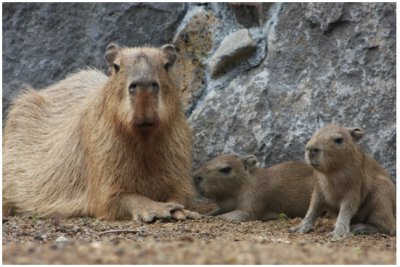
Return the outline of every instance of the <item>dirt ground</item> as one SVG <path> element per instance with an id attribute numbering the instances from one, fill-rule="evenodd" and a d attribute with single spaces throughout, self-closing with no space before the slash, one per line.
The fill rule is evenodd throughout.
<path id="1" fill-rule="evenodd" d="M 360 234 L 333 242 L 325 234 L 331 231 L 335 218 L 319 218 L 313 231 L 308 234 L 289 233 L 288 229 L 299 224 L 302 218 L 289 219 L 285 218 L 267 222 L 253 221 L 247 222 L 229 221 L 209 217 L 197 220 L 144 223 L 136 224 L 130 220 L 116 221 L 99 221 L 89 218 L 65 219 L 56 227 L 53 219 L 37 219 L 30 217 L 7 217 L 8 221 L 3 223 L 2 248 L 3 264 L 396 264 L 396 237 L 382 234 L 365 235 Z M 216 204 L 199 205 L 195 210 L 203 214 L 211 210 Z M 120 229 L 137 230 L 137 232 L 102 233 L 101 232 Z"/>

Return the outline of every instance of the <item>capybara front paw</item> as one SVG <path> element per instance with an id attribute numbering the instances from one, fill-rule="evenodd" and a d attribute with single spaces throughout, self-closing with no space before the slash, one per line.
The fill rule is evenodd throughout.
<path id="1" fill-rule="evenodd" d="M 308 233 L 312 228 L 312 224 L 310 227 L 310 224 L 302 222 L 299 226 L 294 227 L 290 228 L 290 231 L 293 232 Z"/>
<path id="2" fill-rule="evenodd" d="M 173 212 L 172 215 L 173 218 L 177 220 L 195 219 L 200 219 L 201 217 L 201 215 L 199 213 L 190 211 L 189 210 L 181 209 L 183 210 L 178 210 Z"/>
<path id="3" fill-rule="evenodd" d="M 290 230 L 288 231 L 292 232 L 307 233 L 311 230 L 305 229 L 302 225 L 298 225 L 300 226 L 290 228 Z"/>
<path id="4" fill-rule="evenodd" d="M 137 222 L 143 221 L 146 222 L 151 222 L 156 219 L 169 220 L 171 219 L 173 213 L 177 211 L 181 210 L 184 208 L 182 205 L 174 203 L 160 203 L 156 202 L 140 209 L 139 211 L 135 212 L 134 213 L 134 220 Z"/>
<path id="5" fill-rule="evenodd" d="M 184 211 L 187 212 L 187 215 L 186 215 L 188 219 L 193 219 L 193 220 L 197 219 L 201 219 L 203 216 L 197 212 L 194 212 L 187 210 Z"/>
<path id="6" fill-rule="evenodd" d="M 293 227 L 289 229 L 289 232 L 293 233 L 294 232 L 298 232 L 301 226 L 300 224 L 299 226 Z"/>
<path id="7" fill-rule="evenodd" d="M 351 233 L 350 232 L 349 227 L 345 227 L 347 226 L 341 224 L 337 225 L 335 223 L 334 231 L 331 232 L 326 235 L 329 237 L 333 237 L 333 239 L 342 238 L 348 238 Z"/>

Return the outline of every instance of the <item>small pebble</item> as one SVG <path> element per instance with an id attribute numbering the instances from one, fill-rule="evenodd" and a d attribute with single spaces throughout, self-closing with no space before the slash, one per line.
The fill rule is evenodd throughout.
<path id="1" fill-rule="evenodd" d="M 93 244 L 92 242 L 90 246 L 94 248 L 98 249 L 102 247 L 102 244 L 99 242 L 93 242 Z"/>
<path id="2" fill-rule="evenodd" d="M 180 237 L 179 236 L 178 240 L 183 241 L 184 241 L 192 243 L 194 242 L 194 238 L 190 235 L 184 235 Z"/>
<path id="3" fill-rule="evenodd" d="M 299 240 L 295 243 L 297 244 L 301 246 L 302 246 L 308 243 L 307 241 L 303 240 Z"/>
<path id="4" fill-rule="evenodd" d="M 65 242 L 69 240 L 63 236 L 61 236 L 55 240 L 56 243 L 63 242 Z"/>
<path id="5" fill-rule="evenodd" d="M 331 242 L 343 243 L 341 242 L 343 242 L 343 238 L 339 237 L 335 237 L 337 238 L 333 237 L 331 240 Z"/>
<path id="6" fill-rule="evenodd" d="M 45 240 L 44 239 L 42 236 L 36 235 L 34 238 L 34 240 L 41 241 Z"/>

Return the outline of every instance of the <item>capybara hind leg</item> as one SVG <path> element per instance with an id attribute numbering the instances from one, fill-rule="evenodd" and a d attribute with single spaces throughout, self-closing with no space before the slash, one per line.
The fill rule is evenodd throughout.
<path id="1" fill-rule="evenodd" d="M 396 223 L 393 215 L 386 210 L 377 210 L 375 209 L 370 215 L 367 221 L 367 224 L 370 225 L 376 226 L 376 229 L 377 227 L 379 233 L 389 234 L 390 235 L 394 235 L 395 231 Z"/>
<path id="2" fill-rule="evenodd" d="M 4 199 L 3 201 L 2 210 L 2 215 L 5 216 L 15 216 L 16 214 L 15 207 L 11 205 L 9 204 L 11 203 L 4 203 Z"/>
<path id="3" fill-rule="evenodd" d="M 388 179 L 383 178 L 380 176 L 378 176 L 376 182 L 376 189 L 371 197 L 373 202 L 371 205 L 372 210 L 366 222 L 368 224 L 374 225 L 378 228 L 378 232 L 393 235 L 395 234 L 396 223 L 395 219 L 396 205 L 396 190 L 392 182 Z"/>
<path id="4" fill-rule="evenodd" d="M 367 224 L 357 223 L 359 224 L 354 224 L 350 226 L 351 230 L 352 233 L 354 234 L 358 233 L 371 234 L 379 232 L 379 229 L 373 225 Z"/>
<path id="5" fill-rule="evenodd" d="M 281 218 L 280 217 L 280 214 L 279 214 L 275 212 L 269 212 L 264 215 L 263 216 L 261 220 L 264 221 L 272 220 L 277 219 Z"/>
<path id="6" fill-rule="evenodd" d="M 237 210 L 230 212 L 217 216 L 218 217 L 219 217 L 230 220 L 247 221 L 251 220 L 251 217 L 249 211 Z"/>
<path id="7" fill-rule="evenodd" d="M 223 214 L 224 212 L 222 209 L 218 208 L 206 214 L 206 216 L 215 216 Z"/>

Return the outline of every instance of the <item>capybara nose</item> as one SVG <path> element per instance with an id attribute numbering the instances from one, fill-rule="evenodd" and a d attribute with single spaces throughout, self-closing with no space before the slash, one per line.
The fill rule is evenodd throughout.
<path id="1" fill-rule="evenodd" d="M 310 145 L 311 146 L 306 146 L 306 151 L 310 151 L 308 152 L 313 156 L 317 155 L 320 151 L 318 147 Z"/>
<path id="2" fill-rule="evenodd" d="M 195 176 L 194 175 L 193 180 L 196 185 L 200 183 L 203 179 L 201 176 Z"/>

